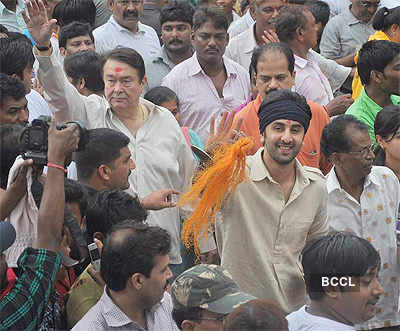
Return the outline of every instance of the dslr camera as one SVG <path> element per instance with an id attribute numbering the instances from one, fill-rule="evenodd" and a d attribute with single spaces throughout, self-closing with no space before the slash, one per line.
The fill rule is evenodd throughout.
<path id="1" fill-rule="evenodd" d="M 23 159 L 32 159 L 34 164 L 34 165 L 43 166 L 47 165 L 48 139 L 48 132 L 51 121 L 51 117 L 43 115 L 34 120 L 23 129 L 20 136 L 20 141 Z M 79 129 L 80 141 L 79 139 L 78 151 L 83 150 L 88 140 L 88 133 L 86 127 L 79 121 L 71 121 L 57 126 L 57 130 L 62 130 L 71 125 L 77 125 Z"/>

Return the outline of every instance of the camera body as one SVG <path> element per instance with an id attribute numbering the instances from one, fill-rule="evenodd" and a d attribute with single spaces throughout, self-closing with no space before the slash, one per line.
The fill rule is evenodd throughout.
<path id="1" fill-rule="evenodd" d="M 20 136 L 20 141 L 23 159 L 32 159 L 34 164 L 37 165 L 43 166 L 47 164 L 48 140 L 48 132 L 51 121 L 51 117 L 43 115 L 34 120 L 23 129 Z M 80 121 L 71 121 L 57 126 L 57 130 L 63 130 L 72 124 L 77 125 L 79 129 L 80 139 L 78 147 L 78 151 L 83 150 L 88 140 L 88 135 L 86 127 Z"/>

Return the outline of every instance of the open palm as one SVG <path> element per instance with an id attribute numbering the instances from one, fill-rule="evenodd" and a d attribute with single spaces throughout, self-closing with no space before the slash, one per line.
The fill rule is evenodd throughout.
<path id="1" fill-rule="evenodd" d="M 44 5 L 41 0 L 32 0 L 26 3 L 28 14 L 24 11 L 22 13 L 25 22 L 29 30 L 31 37 L 33 38 L 37 45 L 42 47 L 50 45 L 50 37 L 51 39 L 53 29 L 56 23 L 55 19 L 48 20 L 47 13 Z"/>

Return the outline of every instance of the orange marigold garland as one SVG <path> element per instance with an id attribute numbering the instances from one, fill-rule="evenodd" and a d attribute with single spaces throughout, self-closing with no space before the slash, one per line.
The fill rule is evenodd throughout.
<path id="1" fill-rule="evenodd" d="M 246 157 L 253 146 L 253 140 L 249 137 L 245 137 L 240 139 L 232 145 L 224 146 L 215 151 L 212 161 L 209 166 L 198 175 L 195 182 L 187 193 L 180 197 L 178 204 L 182 206 L 189 204 L 194 207 L 194 211 L 189 218 L 184 221 L 182 232 L 182 238 L 186 247 L 194 246 L 196 255 L 199 255 L 198 239 L 200 235 L 206 236 L 210 227 L 215 221 L 215 216 L 220 209 L 226 197 L 230 194 L 234 193 L 238 185 L 246 179 Z"/>

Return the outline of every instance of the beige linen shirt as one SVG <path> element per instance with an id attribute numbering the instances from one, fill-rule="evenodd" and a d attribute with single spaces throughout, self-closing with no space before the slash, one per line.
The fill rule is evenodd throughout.
<path id="1" fill-rule="evenodd" d="M 84 121 L 89 129 L 98 128 L 110 128 L 126 134 L 130 139 L 129 148 L 136 166 L 129 178 L 130 185 L 129 193 L 136 193 L 141 199 L 157 190 L 171 188 L 184 192 L 190 185 L 194 167 L 194 160 L 190 149 L 177 122 L 171 113 L 165 109 L 157 106 L 144 99 L 140 99 L 140 106 L 145 108 L 149 114 L 148 118 L 137 131 L 136 136 L 132 134 L 112 111 L 106 99 L 96 95 L 83 96 L 68 81 L 60 64 L 53 53 L 49 56 L 41 56 L 35 55 L 39 63 L 38 77 L 41 85 L 46 92 L 48 101 L 51 106 L 52 111 L 61 113 L 64 120 L 72 119 Z M 177 264 L 182 262 L 180 254 L 180 218 L 179 209 L 175 207 L 156 211 L 150 211 L 147 219 L 150 225 L 157 225 L 167 230 L 171 235 L 172 246 L 170 253 L 170 263 Z"/>
<path id="2" fill-rule="evenodd" d="M 300 253 L 308 241 L 320 235 L 328 234 L 327 212 L 326 210 L 327 194 L 324 177 L 317 168 L 303 167 L 296 159 L 296 180 L 287 204 L 281 186 L 271 177 L 263 161 L 262 156 L 263 149 L 259 149 L 253 156 L 249 156 L 246 161 L 249 180 L 240 184 L 233 196 L 229 197 L 220 213 L 221 218 L 216 219 L 216 234 L 218 249 L 222 259 L 222 266 L 226 268 L 238 284 L 241 290 L 260 298 L 273 299 L 287 314 L 298 309 L 305 304 L 306 295 L 302 269 L 299 259 Z"/>

